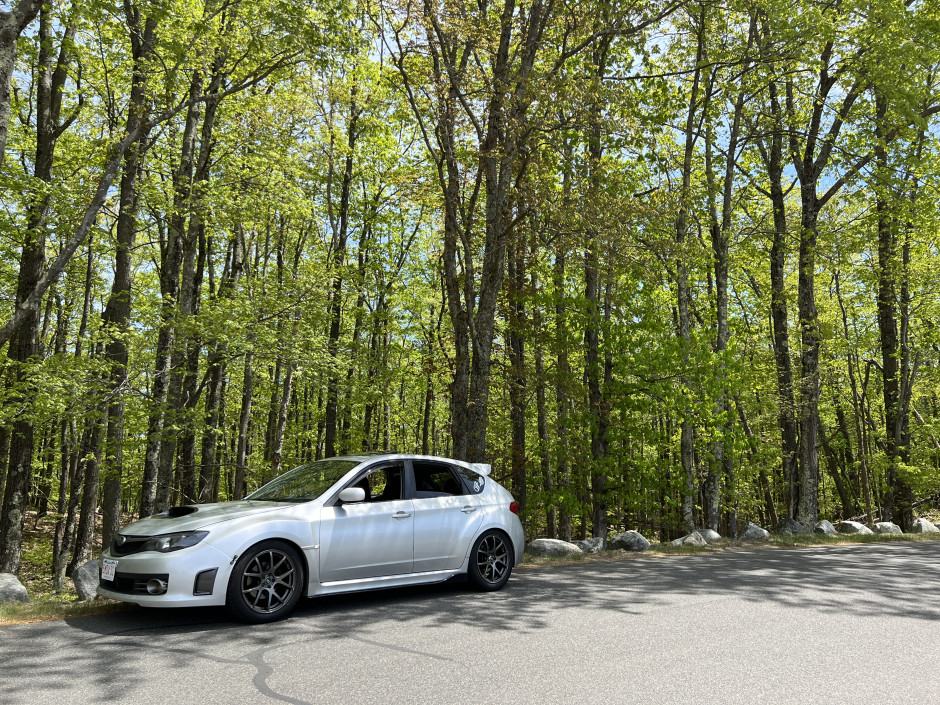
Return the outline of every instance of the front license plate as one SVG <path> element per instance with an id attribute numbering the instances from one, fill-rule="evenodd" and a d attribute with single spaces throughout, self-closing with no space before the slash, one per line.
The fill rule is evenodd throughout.
<path id="1" fill-rule="evenodd" d="M 101 578 L 102 580 L 113 581 L 115 578 L 116 569 L 119 561 L 110 559 L 103 559 Z"/>

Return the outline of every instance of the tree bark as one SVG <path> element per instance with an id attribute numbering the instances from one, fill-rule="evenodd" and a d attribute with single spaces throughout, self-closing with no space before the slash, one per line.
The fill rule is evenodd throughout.
<path id="1" fill-rule="evenodd" d="M 66 47 L 75 31 L 71 24 L 66 28 L 57 62 L 53 53 L 52 8 L 47 5 L 40 15 L 37 93 L 36 144 L 33 177 L 45 183 L 52 182 L 55 147 L 60 127 L 61 91 L 66 79 L 66 68 L 70 57 Z M 21 557 L 23 517 L 27 506 L 34 447 L 34 423 L 29 413 L 15 417 L 12 427 L 9 461 L 0 514 L 0 572 L 18 573 Z M 18 276 L 15 302 L 17 309 L 26 302 L 41 280 L 45 266 L 46 219 L 51 202 L 50 196 L 40 191 L 30 196 Z M 33 395 L 34 384 L 28 367 L 41 356 L 39 300 L 10 339 L 7 355 L 13 364 L 12 381 L 14 402 L 24 406 Z M 12 67 L 16 38 L 35 14 L 30 3 L 22 1 L 9 13 L 0 13 L 0 52 L 10 52 L 10 67 L 4 64 L 6 56 L 0 55 L 0 150 L 5 142 L 9 107 L 9 74 L 3 74 Z"/>
<path id="2" fill-rule="evenodd" d="M 733 496 L 734 470 L 732 455 L 725 442 L 731 438 L 733 424 L 729 406 L 730 393 L 725 355 L 730 338 L 728 314 L 729 244 L 733 210 L 733 189 L 741 125 L 746 89 L 742 86 L 735 101 L 728 137 L 723 177 L 721 183 L 721 214 L 719 218 L 716 202 L 718 187 L 714 180 L 711 146 L 714 138 L 711 120 L 706 118 L 707 133 L 706 150 L 706 172 L 710 194 L 711 230 L 716 296 L 716 325 L 715 352 L 719 359 L 720 392 L 715 406 L 716 418 L 726 417 L 720 429 L 721 434 L 712 443 L 710 464 L 707 483 L 705 514 L 707 527 L 715 531 L 719 531 L 720 496 L 719 477 L 723 477 L 729 496 Z M 737 521 L 736 510 L 733 505 L 726 510 L 727 535 L 737 535 Z M 745 66 L 749 65 L 751 49 L 757 22 L 752 18 L 744 58 Z"/>
<path id="3" fill-rule="evenodd" d="M 898 326 L 898 309 L 905 304 L 898 292 L 898 282 L 905 275 L 898 259 L 897 233 L 899 224 L 894 203 L 901 201 L 891 183 L 887 150 L 885 146 L 887 129 L 886 120 L 888 109 L 887 101 L 880 91 L 875 91 L 876 133 L 875 161 L 882 183 L 876 186 L 876 208 L 878 235 L 878 284 L 877 307 L 882 365 L 885 436 L 885 453 L 889 464 L 886 472 L 887 490 L 883 511 L 883 521 L 897 520 L 903 531 L 909 531 L 913 523 L 913 491 L 898 468 L 898 463 L 908 463 L 909 429 L 909 416 L 905 413 L 913 377 L 902 366 L 909 358 L 905 341 L 900 340 Z M 904 386 L 908 387 L 905 394 L 901 393 Z"/>
<path id="4" fill-rule="evenodd" d="M 691 333 L 690 302 L 691 295 L 688 280 L 686 244 L 691 194 L 692 158 L 697 137 L 696 125 L 699 109 L 699 91 L 705 39 L 705 7 L 702 6 L 699 16 L 696 58 L 685 129 L 685 140 L 679 209 L 675 229 L 675 243 L 677 247 L 676 280 L 678 315 L 678 333 L 683 349 L 683 367 L 687 366 L 690 358 Z M 682 525 L 689 533 L 695 529 L 694 499 L 695 495 L 694 441 L 691 408 L 686 407 L 682 413 L 680 444 L 684 481 L 681 505 Z M 684 372 L 679 382 L 687 390 L 690 383 Z"/>
<path id="5" fill-rule="evenodd" d="M 174 487 L 173 474 L 177 443 L 176 418 L 171 409 L 179 409 L 182 391 L 182 379 L 179 370 L 183 359 L 178 345 L 175 320 L 180 302 L 180 275 L 183 263 L 186 217 L 190 199 L 195 168 L 195 147 L 201 112 L 201 103 L 196 102 L 202 95 L 202 76 L 197 73 L 190 85 L 191 104 L 187 112 L 181 139 L 179 164 L 174 174 L 174 197 L 173 210 L 168 223 L 166 242 L 161 244 L 161 292 L 160 329 L 158 334 L 153 389 L 153 403 L 148 422 L 148 441 L 142 487 L 141 516 L 166 509 L 171 504 Z"/>
<path id="6" fill-rule="evenodd" d="M 570 507 L 570 460 L 568 442 L 568 422 L 570 402 L 568 391 L 571 374 L 568 350 L 567 302 L 565 289 L 566 267 L 566 245 L 560 238 L 555 247 L 555 257 L 553 265 L 556 364 L 555 389 L 557 424 L 557 475 L 559 484 L 563 493 L 563 499 L 559 516 L 559 535 L 563 540 L 570 541 L 572 537 L 572 513 Z M 570 178 L 566 172 L 563 178 L 563 188 L 566 204 L 569 199 Z"/>
<path id="7" fill-rule="evenodd" d="M 227 365 L 225 361 L 228 351 L 228 346 L 225 341 L 216 340 L 211 343 L 207 363 L 207 372 L 208 378 L 205 408 L 205 427 L 202 446 L 199 487 L 199 502 L 209 502 L 218 486 L 219 469 L 216 460 L 216 450 L 218 446 L 221 423 L 221 413 Z M 218 302 L 225 302 L 233 296 L 236 289 L 243 269 L 244 255 L 244 234 L 240 225 L 236 225 L 235 234 L 229 245 L 229 252 L 227 258 L 228 266 L 223 275 L 216 298 Z"/>
<path id="8" fill-rule="evenodd" d="M 345 149 L 346 153 L 341 181 L 338 214 L 334 211 L 331 192 L 333 169 L 333 156 L 331 152 L 328 183 L 328 208 L 333 234 L 331 263 L 334 268 L 330 302 L 330 323 L 328 339 L 328 353 L 332 362 L 328 372 L 325 425 L 325 457 L 336 456 L 338 385 L 336 365 L 339 352 L 338 348 L 342 322 L 343 275 L 341 270 L 344 266 L 349 227 L 351 185 L 353 176 L 354 152 L 358 135 L 358 123 L 360 112 L 357 100 L 358 86 L 354 83 L 351 90 Z"/>
<path id="9" fill-rule="evenodd" d="M 771 80 L 767 86 L 771 122 L 768 148 L 759 137 L 758 144 L 767 173 L 774 226 L 770 257 L 772 339 L 776 373 L 778 408 L 778 424 L 781 435 L 781 471 L 787 491 L 787 517 L 796 518 L 799 495 L 799 454 L 792 366 L 790 354 L 785 274 L 787 253 L 787 236 L 786 194 L 783 187 L 784 162 L 783 152 L 785 136 L 782 110 L 777 83 Z M 762 27 L 761 59 L 768 62 L 766 27 Z"/>
<path id="10" fill-rule="evenodd" d="M 92 555 L 96 525 L 96 511 L 98 506 L 99 474 L 103 438 L 107 425 L 108 404 L 103 402 L 90 416 L 81 453 L 80 463 L 83 467 L 81 473 L 83 479 L 80 510 L 74 546 L 67 568 L 67 574 L 72 575 L 75 569 Z M 73 488 L 77 488 L 79 484 L 73 483 Z"/>
<path id="11" fill-rule="evenodd" d="M 239 416 L 237 448 L 236 455 L 236 471 L 233 492 L 233 499 L 240 499 L 246 495 L 248 437 L 250 425 L 254 390 L 253 354 L 250 350 L 245 354 L 241 405 Z"/>
<path id="12" fill-rule="evenodd" d="M 542 478 L 542 487 L 545 499 L 546 529 L 549 538 L 558 538 L 557 515 L 556 503 L 554 495 L 554 480 L 552 471 L 547 413 L 547 396 L 546 391 L 547 383 L 544 359 L 543 341 L 543 316 L 541 307 L 537 302 L 533 302 L 533 324 L 535 343 L 536 420 L 537 432 L 539 443 L 540 470 Z M 531 288 L 534 293 L 540 291 L 537 269 L 534 265 L 531 269 Z M 538 252 L 538 243 L 533 235 L 531 247 L 533 253 Z"/>
<path id="13" fill-rule="evenodd" d="M 525 246 L 523 238 L 519 237 L 509 245 L 508 272 L 508 303 L 509 309 L 507 338 L 510 367 L 509 399 L 510 403 L 512 494 L 519 504 L 523 525 L 527 523 L 526 427 L 527 385 L 525 363 L 525 333 L 526 317 L 524 299 L 525 273 Z"/>
<path id="14" fill-rule="evenodd" d="M 185 351 L 183 356 L 181 393 L 178 406 L 173 410 L 182 421 L 178 441 L 177 476 L 182 504 L 198 501 L 198 479 L 195 450 L 196 438 L 193 418 L 200 393 L 198 380 L 202 341 L 200 335 L 191 335 L 185 339 L 183 347 Z M 180 316 L 182 320 L 193 319 L 201 312 L 202 290 L 206 257 L 206 246 L 205 229 L 195 209 L 190 218 L 187 240 L 184 246 L 183 270 L 182 274 Z"/>
<path id="15" fill-rule="evenodd" d="M 7 139 L 10 115 L 11 89 L 11 82 L 15 69 L 17 42 L 20 35 L 39 13 L 43 3 L 39 0 L 20 0 L 7 11 L 0 11 L 0 167 L 3 164 Z"/>
<path id="16" fill-rule="evenodd" d="M 119 211 L 116 229 L 117 242 L 111 292 L 102 318 L 103 326 L 109 337 L 105 355 L 110 367 L 110 394 L 105 461 L 103 470 L 102 527 L 102 545 L 108 545 L 121 526 L 125 396 L 128 392 L 127 369 L 129 355 L 127 343 L 130 322 L 132 282 L 131 258 L 137 231 L 138 185 L 149 132 L 144 126 L 150 114 L 147 92 L 149 62 L 154 50 L 156 19 L 148 16 L 141 27 L 140 11 L 128 3 L 125 7 L 126 20 L 131 40 L 133 63 L 131 92 L 126 121 L 127 134 L 140 133 L 139 141 L 126 149 L 119 195 Z"/>

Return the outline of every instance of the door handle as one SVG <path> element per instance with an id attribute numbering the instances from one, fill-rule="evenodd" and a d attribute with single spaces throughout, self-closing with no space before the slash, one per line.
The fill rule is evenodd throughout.
<path id="1" fill-rule="evenodd" d="M 412 513 L 408 512 L 399 511 L 392 515 L 392 518 L 397 519 L 403 519 L 408 518 L 412 515 L 410 514 Z"/>
<path id="2" fill-rule="evenodd" d="M 464 513 L 469 514 L 475 511 L 477 507 L 470 505 L 466 505 L 460 510 Z"/>

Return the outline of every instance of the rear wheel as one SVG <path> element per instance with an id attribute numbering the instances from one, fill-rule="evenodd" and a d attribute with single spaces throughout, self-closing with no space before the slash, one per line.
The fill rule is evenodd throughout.
<path id="1" fill-rule="evenodd" d="M 301 597 L 303 572 L 300 555 L 293 547 L 283 541 L 268 540 L 254 546 L 243 554 L 236 564 L 229 580 L 225 605 L 236 618 L 249 623 L 264 623 L 284 618 L 292 611 Z"/>
<path id="2" fill-rule="evenodd" d="M 471 550 L 468 573 L 471 582 L 479 589 L 486 591 L 493 591 L 501 589 L 509 579 L 513 563 L 513 549 L 507 536 L 498 530 L 491 530 L 484 533 L 475 541 Z"/>

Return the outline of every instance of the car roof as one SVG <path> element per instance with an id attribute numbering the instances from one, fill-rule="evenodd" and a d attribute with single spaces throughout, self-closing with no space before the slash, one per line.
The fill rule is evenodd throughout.
<path id="1" fill-rule="evenodd" d="M 419 460 L 436 461 L 454 464 L 471 470 L 485 476 L 489 475 L 491 471 L 491 465 L 484 463 L 471 463 L 455 459 L 438 456 L 414 454 L 407 454 L 384 452 L 371 452 L 342 456 L 338 456 L 332 459 L 339 460 L 346 460 L 360 462 L 390 460 Z"/>

